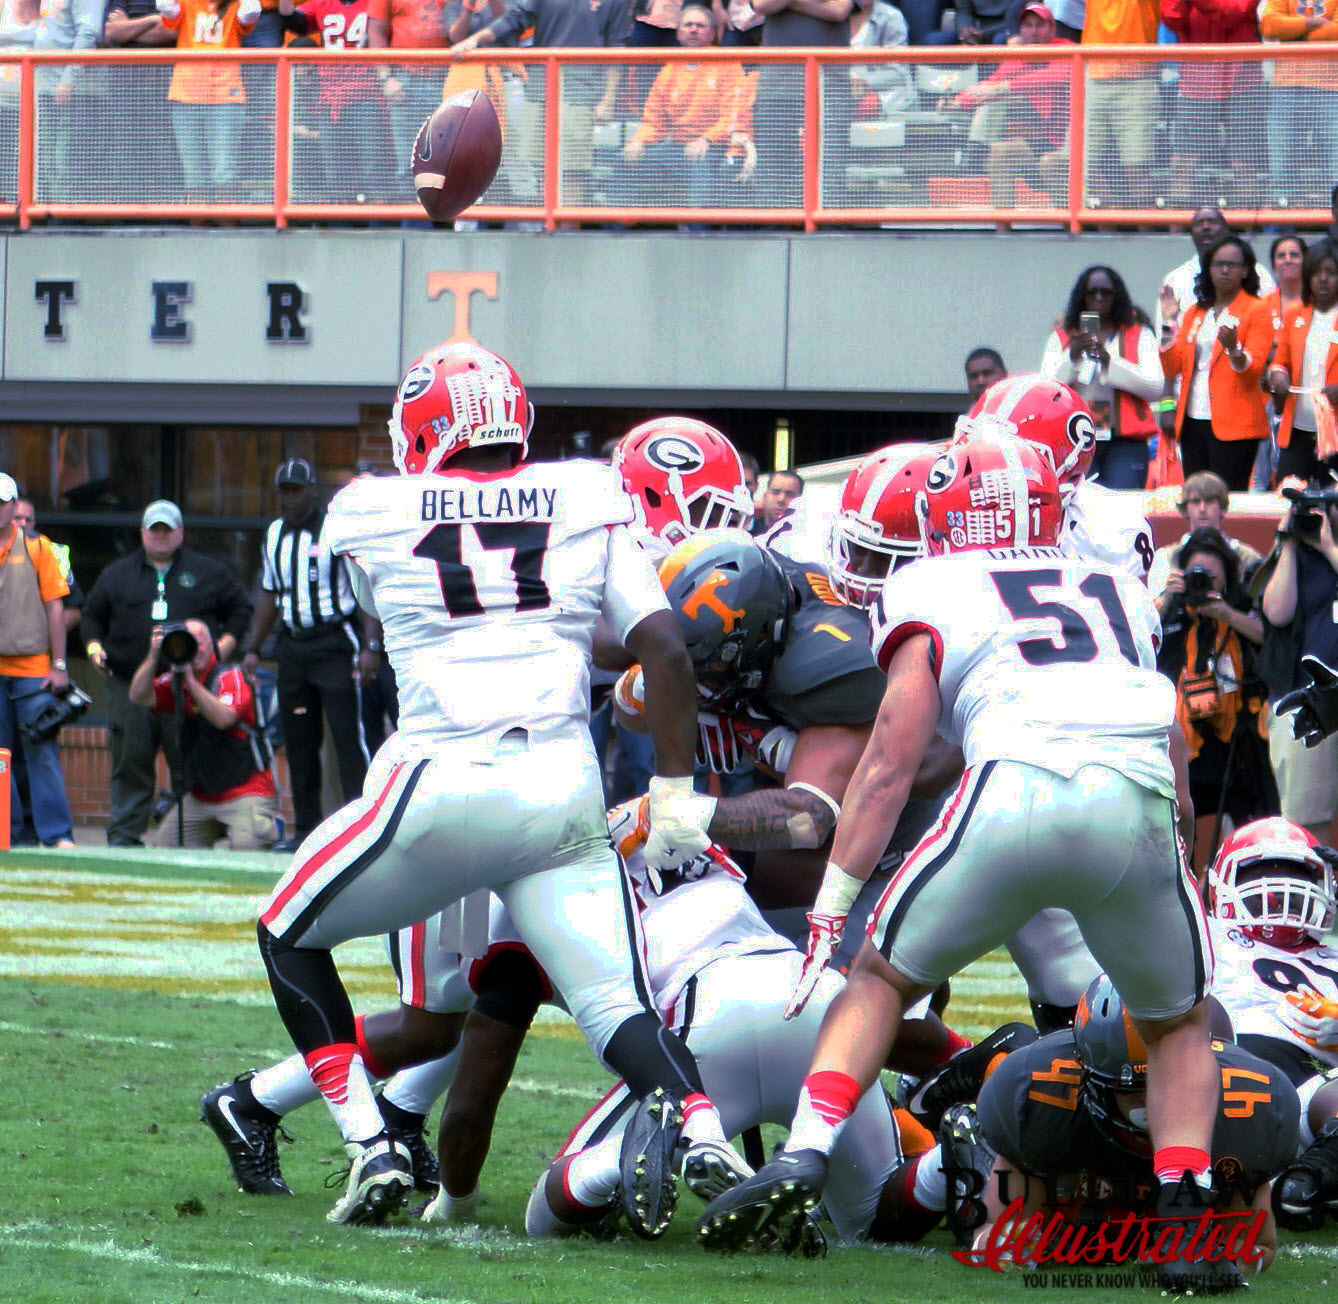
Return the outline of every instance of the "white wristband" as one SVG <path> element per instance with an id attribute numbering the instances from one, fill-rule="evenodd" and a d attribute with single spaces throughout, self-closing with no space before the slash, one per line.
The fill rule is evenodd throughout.
<path id="1" fill-rule="evenodd" d="M 824 873 L 822 883 L 813 908 L 813 913 L 837 916 L 847 915 L 863 885 L 863 881 L 850 875 L 839 866 L 829 861 Z"/>
<path id="2" fill-rule="evenodd" d="M 693 777 L 689 775 L 677 777 L 654 776 L 649 780 L 648 793 L 653 802 L 668 799 L 684 798 L 696 796 L 693 786 Z"/>

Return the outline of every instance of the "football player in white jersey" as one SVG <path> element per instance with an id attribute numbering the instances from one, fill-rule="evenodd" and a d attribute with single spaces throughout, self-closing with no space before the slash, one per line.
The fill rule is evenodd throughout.
<path id="1" fill-rule="evenodd" d="M 1302 1106 L 1301 1135 L 1308 1148 L 1277 1180 L 1274 1205 L 1280 1223 L 1296 1231 L 1311 1231 L 1338 1210 L 1338 1083 L 1326 1071 L 1338 1066 L 1338 949 L 1325 942 L 1338 914 L 1333 868 L 1338 852 L 1320 845 L 1303 827 L 1281 817 L 1268 817 L 1243 826 L 1225 841 L 1208 873 L 1207 892 L 1216 967 L 1212 992 L 1230 1015 L 1239 1045 L 1282 1069 L 1297 1089 Z"/>
<path id="2" fill-rule="evenodd" d="M 1050 456 L 1060 483 L 1066 517 L 1058 545 L 1064 555 L 1109 564 L 1145 581 L 1155 555 L 1152 532 L 1136 495 L 1112 491 L 1087 478 L 1096 448 L 1096 425 L 1087 403 L 1070 387 L 1037 374 L 1013 375 L 991 386 L 957 425 L 957 438 L 968 438 L 1001 430 L 1031 442 Z"/>
<path id="3" fill-rule="evenodd" d="M 610 829 L 626 865 L 640 911 L 647 948 L 647 971 L 657 1008 L 695 1053 L 708 1090 L 730 1136 L 763 1122 L 784 1123 L 792 1114 L 825 1006 L 842 984 L 835 974 L 824 975 L 814 1003 L 800 1017 L 787 1023 L 782 1016 L 787 997 L 802 968 L 803 954 L 766 924 L 744 888 L 744 874 L 722 849 L 714 846 L 678 874 L 648 873 L 641 851 L 646 830 L 639 803 L 629 803 L 609 813 Z M 622 1082 L 587 1114 L 533 1190 L 525 1222 L 531 1236 L 571 1234 L 615 1214 L 621 1137 L 632 1101 Z M 884 1091 L 868 1092 L 834 1153 L 824 1207 L 842 1241 L 866 1236 L 877 1219 L 883 1184 L 902 1158 L 898 1129 Z M 752 1172 L 725 1156 L 706 1154 L 686 1160 L 683 1181 L 702 1199 L 710 1199 Z M 804 1247 L 810 1252 L 821 1243 L 808 1228 Z"/>
<path id="4" fill-rule="evenodd" d="M 937 731 L 963 748 L 968 768 L 942 816 L 899 870 L 877 908 L 853 973 L 829 1008 L 785 1149 L 756 1175 L 712 1201 L 699 1225 L 706 1248 L 731 1251 L 762 1235 L 779 1238 L 820 1198 L 839 1131 L 879 1073 L 906 1006 L 1011 934 L 1042 907 L 1063 906 L 1077 917 L 1085 940 L 1116 984 L 1148 1047 L 1149 1117 L 1161 1194 L 1158 1211 L 1196 1244 L 1204 1235 L 1199 1216 L 1212 1206 L 1209 1145 L 1219 1089 L 1205 1000 L 1212 962 L 1206 920 L 1177 838 L 1177 796 L 1188 784 L 1169 747 L 1175 692 L 1155 668 L 1156 613 L 1143 585 L 1111 568 L 1065 559 L 1056 547 L 1063 515 L 1052 463 L 1020 440 L 981 441 L 951 447 L 931 471 L 920 507 L 927 556 L 891 578 L 872 614 L 870 641 L 889 680 L 873 736 L 848 790 L 812 922 L 808 960 L 789 1009 L 799 1011 L 839 941 L 850 904 L 887 843 L 924 749 Z M 1162 1286 L 1176 1290 L 1185 1273 L 1207 1273 L 1213 1289 L 1244 1284 L 1236 1264 L 1183 1263 L 1159 1268 Z"/>
<path id="5" fill-rule="evenodd" d="M 629 1081 L 639 1099 L 623 1156 L 631 1212 L 652 1230 L 668 1220 L 675 1196 L 672 1162 L 679 1135 L 723 1137 L 688 1052 L 665 1032 L 645 998 L 636 927 L 605 825 L 600 773 L 588 732 L 588 674 L 595 623 L 603 617 L 644 668 L 648 714 L 661 772 L 651 784 L 647 861 L 656 870 L 673 870 L 709 845 L 703 826 L 711 811 L 691 790 L 695 687 L 682 639 L 647 556 L 627 530 L 633 506 L 610 469 L 593 463 L 528 464 L 525 460 L 533 413 L 520 378 L 505 360 L 475 345 L 443 345 L 414 362 L 400 384 L 389 428 L 400 477 L 356 479 L 335 497 L 322 535 L 331 552 L 350 558 L 360 603 L 379 617 L 400 690 L 399 733 L 380 750 L 361 797 L 325 821 L 305 842 L 260 915 L 259 942 L 278 1010 L 341 1129 L 351 1161 L 347 1190 L 328 1217 L 337 1222 L 378 1221 L 401 1206 L 411 1183 L 408 1153 L 385 1130 L 356 1042 L 353 1013 L 329 950 L 348 938 L 395 931 L 487 888 L 499 893 L 530 948 L 560 989 L 595 1051 Z"/>
<path id="6" fill-rule="evenodd" d="M 850 474 L 842 490 L 841 509 L 834 521 L 828 547 L 828 567 L 833 589 L 844 601 L 865 608 L 875 603 L 888 576 L 924 553 L 916 503 L 942 447 L 906 443 L 879 450 L 865 458 Z M 1099 971 L 1069 914 L 1059 910 L 1043 910 L 1007 942 L 1009 951 L 1026 983 L 1036 1027 L 1043 1033 L 1070 1025 L 1082 993 Z M 939 742 L 938 747 L 945 757 L 952 752 L 952 763 L 938 766 L 946 786 L 955 785 L 961 774 L 961 753 Z M 916 1091 L 937 1090 L 929 1078 Z M 947 1064 L 940 1073 L 955 1071 Z"/>

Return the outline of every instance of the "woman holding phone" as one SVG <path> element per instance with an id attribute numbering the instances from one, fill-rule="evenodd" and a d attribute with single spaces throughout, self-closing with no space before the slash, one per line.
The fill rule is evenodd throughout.
<path id="1" fill-rule="evenodd" d="M 1200 269 L 1194 284 L 1196 303 L 1182 314 L 1177 328 L 1168 323 L 1162 327 L 1161 358 L 1167 377 L 1182 377 L 1176 412 L 1176 426 L 1185 477 L 1205 469 L 1217 473 L 1233 492 L 1247 490 L 1259 443 L 1270 435 L 1261 380 L 1273 340 L 1272 313 L 1259 296 L 1259 278 L 1253 249 L 1243 238 L 1229 233 L 1216 239 L 1200 256 Z"/>
<path id="2" fill-rule="evenodd" d="M 1086 400 L 1096 419 L 1098 443 L 1090 474 L 1106 487 L 1117 489 L 1143 489 L 1146 484 L 1149 460 L 1148 440 L 1157 433 L 1156 417 L 1149 405 L 1163 393 L 1164 377 L 1153 328 L 1147 314 L 1133 304 L 1123 278 L 1110 266 L 1096 265 L 1083 270 L 1073 286 L 1063 318 L 1048 338 L 1040 373 L 1072 387 Z"/>

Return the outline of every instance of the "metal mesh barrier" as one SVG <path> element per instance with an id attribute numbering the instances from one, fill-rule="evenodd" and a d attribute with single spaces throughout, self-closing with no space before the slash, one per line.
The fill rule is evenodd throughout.
<path id="1" fill-rule="evenodd" d="M 0 63 L 0 204 L 11 205 L 18 203 L 19 111 L 18 102 L 20 69 L 17 64 Z"/>
<path id="2" fill-rule="evenodd" d="M 323 204 L 418 211 L 409 161 L 417 129 L 442 99 L 472 88 L 488 93 L 504 125 L 503 163 L 479 208 L 509 218 L 581 219 L 621 223 L 797 223 L 1027 220 L 1089 225 L 1115 210 L 1147 225 L 1183 220 L 1185 211 L 1208 202 L 1270 222 L 1304 211 L 1312 223 L 1325 214 L 1338 169 L 1338 53 L 1287 46 L 1242 46 L 1238 57 L 1159 46 L 1155 58 L 1109 57 L 1074 46 L 973 51 L 754 52 L 689 60 L 666 51 L 640 63 L 586 52 L 536 52 L 458 62 L 443 57 L 394 62 L 355 53 L 275 51 L 272 58 L 153 60 L 116 53 L 0 64 L 0 204 L 59 209 L 248 205 L 275 211 L 274 158 L 287 156 L 287 201 L 308 221 Z M 18 175 L 23 76 L 34 78 L 32 185 Z M 276 142 L 276 89 L 288 86 L 287 136 Z M 554 122 L 549 121 L 548 78 L 557 77 Z"/>

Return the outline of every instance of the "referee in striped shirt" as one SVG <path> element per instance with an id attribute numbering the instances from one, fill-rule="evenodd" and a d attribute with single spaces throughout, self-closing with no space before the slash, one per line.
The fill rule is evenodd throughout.
<path id="1" fill-rule="evenodd" d="M 344 802 L 360 796 L 369 760 L 361 719 L 361 687 L 380 669 L 380 624 L 358 608 L 345 562 L 319 546 L 325 512 L 319 503 L 316 477 L 310 462 L 295 457 L 281 463 L 275 477 L 283 514 L 267 528 L 262 565 L 261 590 L 245 645 L 243 668 L 251 674 L 259 663 L 259 651 L 278 618 L 277 691 L 294 811 L 293 839 L 279 849 L 294 849 L 321 821 L 323 715 L 334 741 Z"/>

